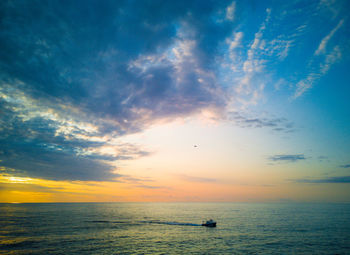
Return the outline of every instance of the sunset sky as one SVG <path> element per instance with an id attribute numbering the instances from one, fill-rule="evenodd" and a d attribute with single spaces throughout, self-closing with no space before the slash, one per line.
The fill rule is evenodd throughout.
<path id="1" fill-rule="evenodd" d="M 346 0 L 294 1 L 169 1 L 107 1 L 0 1 L 0 202 L 203 201 L 262 202 L 294 201 L 299 202 L 350 202 L 350 2 Z"/>

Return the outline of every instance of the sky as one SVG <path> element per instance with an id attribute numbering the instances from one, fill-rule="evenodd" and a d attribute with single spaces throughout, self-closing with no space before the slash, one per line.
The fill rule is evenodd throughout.
<path id="1" fill-rule="evenodd" d="M 144 1 L 8 1 L 0 1 L 0 202 L 126 202 L 130 201 L 255 202 L 350 202 L 350 79 L 348 66 L 350 66 L 350 2 L 345 0 L 291 1 L 166 1 L 154 0 Z"/>

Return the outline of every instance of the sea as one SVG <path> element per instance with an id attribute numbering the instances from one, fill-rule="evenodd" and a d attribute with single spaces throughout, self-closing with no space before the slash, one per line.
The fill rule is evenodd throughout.
<path id="1" fill-rule="evenodd" d="M 350 204 L 318 204 L 296 203 L 121 203 L 44 203 L 0 204 L 0 254 L 350 254 Z M 202 221 L 211 218 L 217 222 L 217 228 L 212 228 L 201 226 Z"/>

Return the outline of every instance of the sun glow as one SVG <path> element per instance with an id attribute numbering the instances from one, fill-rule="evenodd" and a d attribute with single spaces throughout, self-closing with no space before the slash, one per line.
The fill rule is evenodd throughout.
<path id="1" fill-rule="evenodd" d="M 8 176 L 10 177 L 5 176 L 4 179 L 9 181 L 11 183 L 30 183 L 34 180 L 32 178 L 28 178 L 20 177 Z"/>

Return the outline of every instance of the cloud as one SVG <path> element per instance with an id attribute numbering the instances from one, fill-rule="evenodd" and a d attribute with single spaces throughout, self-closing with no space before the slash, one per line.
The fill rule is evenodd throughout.
<path id="1" fill-rule="evenodd" d="M 279 60 L 283 60 L 288 56 L 290 48 L 291 48 L 293 44 L 293 40 L 291 39 L 274 39 L 269 43 L 270 45 L 270 49 L 268 49 L 268 54 L 275 54 L 278 56 Z"/>
<path id="2" fill-rule="evenodd" d="M 252 186 L 269 187 L 273 187 L 276 185 L 270 184 L 257 184 L 253 182 L 241 181 L 243 180 L 235 179 L 221 179 L 205 177 L 197 176 L 192 176 L 184 174 L 174 174 L 175 177 L 183 181 L 193 183 L 211 184 L 222 185 L 226 185 L 233 186 L 231 185 L 246 186 Z"/>
<path id="3" fill-rule="evenodd" d="M 234 35 L 234 39 L 232 41 L 228 40 L 229 48 L 231 52 L 237 48 L 240 44 L 243 37 L 243 32 L 236 32 Z M 231 56 L 232 60 L 234 57 L 235 56 Z"/>
<path id="4" fill-rule="evenodd" d="M 296 88 L 295 92 L 293 96 L 293 100 L 299 97 L 305 93 L 308 90 L 312 88 L 315 82 L 328 72 L 332 65 L 333 65 L 338 62 L 341 58 L 342 57 L 342 53 L 339 46 L 335 46 L 332 50 L 333 51 L 329 52 L 316 68 L 316 70 L 311 71 L 307 76 L 307 77 L 301 80 L 296 84 Z"/>
<path id="5" fill-rule="evenodd" d="M 151 184 L 155 181 L 153 179 L 145 177 L 141 178 L 128 175 L 121 175 L 119 179 L 117 180 L 120 182 L 131 184 L 136 187 L 147 189 L 171 189 L 170 187 L 164 186 L 153 185 Z M 148 184 L 145 184 L 146 183 Z"/>
<path id="6" fill-rule="evenodd" d="M 286 119 L 285 118 L 257 117 L 258 116 L 252 117 L 248 117 L 247 114 L 243 114 L 239 112 L 230 112 L 228 115 L 230 120 L 240 127 L 245 128 L 269 128 L 275 131 L 288 133 L 293 132 L 294 132 L 294 124 Z"/>
<path id="7" fill-rule="evenodd" d="M 326 156 L 320 155 L 322 156 L 318 156 L 317 159 L 321 162 L 325 161 L 329 161 L 329 158 Z"/>
<path id="8" fill-rule="evenodd" d="M 293 99 L 295 99 L 299 97 L 312 87 L 315 81 L 320 78 L 320 75 L 317 73 L 310 73 L 305 79 L 301 80 L 296 84 L 296 88 L 295 92 L 293 96 Z"/>
<path id="9" fill-rule="evenodd" d="M 145 189 L 171 189 L 170 187 L 164 186 L 157 186 L 147 185 L 142 184 L 135 186 L 137 187 Z"/>
<path id="10" fill-rule="evenodd" d="M 242 112 L 230 115 L 235 103 L 245 106 L 258 103 L 272 79 L 274 67 L 289 57 L 296 35 L 289 36 L 291 30 L 298 33 L 306 27 L 296 22 L 284 22 L 289 18 L 284 12 L 280 15 L 271 15 L 273 9 L 262 6 L 263 15 L 256 15 L 256 19 L 237 19 L 250 12 L 236 12 L 242 7 L 239 2 L 225 1 L 93 1 L 52 1 L 45 3 L 35 1 L 1 1 L 0 6 L 2 11 L 0 26 L 0 115 L 0 166 L 13 170 L 19 175 L 58 180 L 74 180 L 119 181 L 122 177 L 115 166 L 122 160 L 130 160 L 149 155 L 147 148 L 120 142 L 125 135 L 143 131 L 155 123 L 174 120 L 206 112 L 215 113 L 223 119 L 229 118 L 241 127 L 268 127 L 275 131 L 293 132 L 293 124 L 284 119 L 249 116 Z M 296 96 L 302 95 L 322 75 L 326 73 L 342 56 L 341 47 L 333 47 L 333 51 L 328 52 L 329 40 L 324 43 L 324 62 L 303 78 L 297 86 Z M 299 16 L 300 10 L 292 11 Z"/>
<path id="11" fill-rule="evenodd" d="M 345 168 L 350 168 L 350 164 L 343 164 L 345 165 L 341 165 L 338 167 Z"/>
<path id="12" fill-rule="evenodd" d="M 335 45 L 332 49 L 327 51 L 327 46 L 334 35 L 344 24 L 344 19 L 341 19 L 337 25 L 333 28 L 329 34 L 322 39 L 318 47 L 314 53 L 314 55 L 309 62 L 308 65 L 309 72 L 304 79 L 301 79 L 296 85 L 296 89 L 292 99 L 295 99 L 304 94 L 307 91 L 313 87 L 314 83 L 318 80 L 323 76 L 327 74 L 331 67 L 333 65 L 339 61 L 342 57 L 342 51 L 339 45 Z"/>
<path id="13" fill-rule="evenodd" d="M 321 184 L 332 183 L 350 183 L 350 176 L 341 176 L 337 177 L 331 177 L 320 179 L 297 179 L 293 180 L 294 182 L 301 183 L 308 183 L 312 184 L 313 183 L 317 184 L 317 183 Z"/>
<path id="14" fill-rule="evenodd" d="M 61 103 L 73 107 L 77 107 L 87 115 L 115 120 L 117 128 L 126 125 L 126 131 L 136 129 L 150 121 L 159 118 L 188 114 L 204 107 L 221 105 L 222 99 L 214 93 L 218 87 L 212 79 L 205 83 L 199 82 L 202 74 L 208 71 L 220 40 L 230 32 L 230 28 L 224 24 L 218 24 L 206 17 L 224 6 L 208 4 L 198 7 L 194 2 L 183 5 L 174 3 L 140 2 L 137 9 L 132 3 L 107 1 L 103 3 L 92 2 L 81 7 L 79 2 L 63 4 L 54 1 L 48 5 L 19 3 L 15 6 L 4 4 L 2 9 L 6 9 L 2 30 L 2 46 L 4 50 L 2 55 L 3 77 L 13 87 L 17 87 L 26 94 L 35 98 L 47 98 L 57 104 Z M 188 53 L 188 57 L 183 57 L 178 61 L 174 61 L 172 54 L 166 55 L 179 43 L 194 42 Z M 130 64 L 142 58 L 148 59 L 142 68 Z M 63 9 L 79 9 L 79 12 L 67 12 L 61 15 Z M 180 63 L 186 67 L 179 70 Z M 122 123 L 122 120 L 128 120 L 128 124 Z M 17 85 L 15 80 L 22 83 Z M 179 74 L 182 78 L 178 82 Z"/>
<path id="15" fill-rule="evenodd" d="M 75 180 L 114 181 L 122 177 L 116 171 L 115 162 L 149 155 L 148 151 L 129 144 L 116 143 L 116 139 L 132 133 L 141 131 L 160 120 L 167 120 L 199 113 L 203 110 L 225 109 L 227 99 L 225 89 L 219 84 L 213 64 L 217 56 L 219 43 L 232 33 L 231 20 L 219 21 L 213 18 L 219 11 L 224 11 L 230 3 L 224 1 L 216 3 L 208 2 L 199 4 L 195 1 L 186 2 L 140 1 L 136 3 L 128 1 L 82 1 L 68 2 L 54 1 L 44 4 L 39 1 L 29 2 L 1 2 L 0 43 L 0 64 L 1 68 L 0 81 L 0 144 L 0 166 L 13 170 L 18 175 L 57 180 Z M 110 147 L 117 148 L 113 152 Z"/>
<path id="16" fill-rule="evenodd" d="M 296 162 L 301 160 L 305 160 L 306 159 L 304 155 L 305 154 L 277 154 L 279 155 L 274 155 L 267 158 L 271 161 L 278 162 L 290 162 L 288 163 Z"/>
<path id="17" fill-rule="evenodd" d="M 342 25 L 343 25 L 344 21 L 343 19 L 339 21 L 339 22 L 336 26 L 327 36 L 323 38 L 314 54 L 317 55 L 324 54 L 326 50 L 326 47 L 328 42 L 333 36 Z"/>
<path id="18" fill-rule="evenodd" d="M 179 178 L 185 181 L 190 182 L 207 183 L 212 183 L 217 182 L 217 180 L 213 178 L 198 177 L 194 176 L 182 175 L 177 175 Z"/>
<path id="19" fill-rule="evenodd" d="M 144 182 L 152 182 L 155 181 L 149 178 L 141 178 L 135 177 L 128 175 L 122 175 L 120 179 L 120 181 L 134 184 L 142 184 Z"/>
<path id="20" fill-rule="evenodd" d="M 49 193 L 53 193 L 66 192 L 61 188 L 57 187 L 53 188 L 40 185 L 36 184 L 24 183 L 4 183 L 0 182 L 0 191 L 4 192 L 17 191 L 32 192 Z"/>
<path id="21" fill-rule="evenodd" d="M 63 123 L 62 119 L 56 121 L 54 117 L 53 118 L 36 115 L 34 110 L 30 111 L 33 116 L 26 114 L 27 108 L 18 108 L 20 103 L 9 103 L 12 101 L 7 97 L 8 102 L 4 101 L 0 102 L 0 109 L 2 113 L 0 123 L 0 141 L 2 145 L 0 149 L 0 165 L 5 167 L 5 171 L 22 176 L 29 176 L 39 178 L 58 180 L 81 180 L 112 181 L 120 176 L 114 173 L 115 168 L 109 163 L 115 160 L 129 159 L 135 157 L 147 155 L 148 152 L 140 150 L 133 146 L 123 144 L 117 153 L 113 154 L 98 153 L 98 150 L 107 144 L 100 136 L 100 140 L 90 139 L 98 135 L 94 129 L 90 130 L 86 126 L 72 123 Z"/>
<path id="22" fill-rule="evenodd" d="M 234 19 L 234 15 L 236 7 L 236 3 L 234 2 L 232 2 L 226 9 L 226 19 L 231 20 L 229 21 L 233 21 Z"/>
<path id="23" fill-rule="evenodd" d="M 227 53 L 221 65 L 225 71 L 225 79 L 233 84 L 234 96 L 232 101 L 246 107 L 250 105 L 256 105 L 260 100 L 264 99 L 264 91 L 268 90 L 268 86 L 272 79 L 272 74 L 280 68 L 277 66 L 287 58 L 294 44 L 295 38 L 301 33 L 295 25 L 285 32 L 283 27 L 276 31 L 276 24 L 282 20 L 288 19 L 285 14 L 272 15 L 273 11 L 271 8 L 265 8 L 265 15 L 263 20 L 259 19 L 260 25 L 255 33 L 251 34 L 254 29 L 249 29 L 243 30 L 245 24 L 238 27 L 244 31 L 236 31 L 226 39 Z M 290 30 L 295 30 L 295 34 L 290 34 Z"/>
<path id="24" fill-rule="evenodd" d="M 339 47 L 340 46 L 335 46 L 332 51 L 328 54 L 326 56 L 325 60 L 320 66 L 320 74 L 324 75 L 325 74 L 327 73 L 331 66 L 337 62 L 337 61 L 341 59 L 342 55 L 341 51 Z"/>
<path id="25" fill-rule="evenodd" d="M 261 71 L 263 70 L 265 61 L 260 55 L 262 46 L 265 43 L 261 41 L 263 34 L 267 24 L 269 22 L 271 10 L 267 8 L 266 13 L 266 17 L 260 26 L 258 30 L 254 35 L 254 39 L 248 42 L 242 42 L 244 33 L 240 31 L 232 33 L 225 41 L 227 46 L 227 52 L 224 61 L 220 62 L 223 69 L 227 69 L 225 73 L 225 80 L 227 80 L 234 84 L 233 88 L 231 90 L 235 95 L 234 99 L 242 104 L 247 105 L 256 104 L 261 97 L 265 84 L 256 80 Z M 249 38 L 249 36 L 245 36 L 245 38 Z M 246 45 L 250 45 L 247 48 Z"/>

